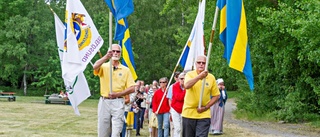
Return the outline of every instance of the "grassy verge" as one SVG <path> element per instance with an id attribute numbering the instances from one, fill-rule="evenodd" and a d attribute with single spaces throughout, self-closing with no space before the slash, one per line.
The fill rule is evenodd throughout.
<path id="1" fill-rule="evenodd" d="M 92 99 L 88 99 L 82 103 L 79 107 L 80 112 L 82 116 L 76 116 L 71 106 L 67 105 L 53 104 L 44 104 L 44 97 L 32 97 L 18 96 L 16 102 L 9 102 L 5 99 L 0 99 L 0 112 L 1 116 L 0 123 L 0 136 L 11 137 L 18 137 L 25 136 L 36 137 L 40 136 L 53 137 L 61 136 L 78 137 L 97 137 L 97 108 L 98 100 Z M 233 125 L 229 125 L 225 127 L 225 134 L 221 135 L 224 137 L 243 136 L 257 136 L 253 133 L 248 133 L 243 131 L 239 134 L 239 127 L 234 127 Z M 147 137 L 150 135 L 146 124 L 142 130 L 141 128 L 141 137 Z M 135 130 L 133 130 L 132 135 L 135 136 Z"/>
<path id="2" fill-rule="evenodd" d="M 234 110 L 235 117 L 236 119 L 240 119 L 252 121 L 256 121 L 273 122 L 278 122 L 279 120 L 275 118 L 274 114 L 271 113 L 257 114 L 253 112 L 247 112 L 240 110 L 236 110 L 235 112 Z M 320 118 L 318 116 L 314 116 L 314 119 L 311 121 L 307 123 L 300 123 L 302 124 L 306 124 L 314 128 L 320 128 Z M 228 91 L 228 97 L 230 98 L 234 98 L 236 100 L 240 97 L 246 95 L 242 92 L 234 91 Z"/>

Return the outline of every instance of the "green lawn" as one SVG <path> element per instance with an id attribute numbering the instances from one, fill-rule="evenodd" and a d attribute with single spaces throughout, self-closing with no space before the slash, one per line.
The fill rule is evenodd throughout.
<path id="1" fill-rule="evenodd" d="M 3 99 L 0 100 L 1 115 L 0 126 L 0 136 L 16 137 L 25 136 L 44 136 L 48 137 L 65 136 L 97 136 L 96 132 L 97 114 L 96 103 L 97 105 L 97 100 L 87 100 L 79 106 L 81 116 L 76 116 L 71 106 L 67 105 L 53 104 L 44 104 L 44 97 L 23 97 L 19 96 L 21 97 L 17 97 L 15 102 L 9 102 Z"/>
<path id="2" fill-rule="evenodd" d="M 3 98 L 0 99 L 0 137 L 58 137 L 62 136 L 75 137 L 97 137 L 97 108 L 98 100 L 94 99 L 88 99 L 83 102 L 79 107 L 80 112 L 81 116 L 75 115 L 73 110 L 70 105 L 51 104 L 44 104 L 45 97 L 32 97 L 18 96 L 15 102 L 8 102 L 8 100 Z M 227 128 L 230 126 L 226 126 L 225 129 L 226 133 L 220 137 L 232 137 L 236 135 L 239 136 L 238 129 L 232 128 Z M 142 130 L 141 128 L 141 137 L 148 137 L 149 135 L 147 126 L 146 124 Z M 133 137 L 135 134 L 135 130 L 133 130 L 132 135 Z M 248 134 L 244 135 L 248 137 Z"/>
<path id="3" fill-rule="evenodd" d="M 8 100 L 4 98 L 0 99 L 0 137 L 4 136 L 5 137 L 57 137 L 61 136 L 76 137 L 97 137 L 97 108 L 98 100 L 94 99 L 88 99 L 79 105 L 79 110 L 81 114 L 80 116 L 75 115 L 73 109 L 70 105 L 50 104 L 45 104 L 44 101 L 45 97 L 30 97 L 18 96 L 15 102 L 8 102 Z M 141 132 L 142 137 L 146 137 L 149 135 L 147 125 L 145 125 Z M 132 135 L 135 135 L 135 131 L 133 129 Z"/>

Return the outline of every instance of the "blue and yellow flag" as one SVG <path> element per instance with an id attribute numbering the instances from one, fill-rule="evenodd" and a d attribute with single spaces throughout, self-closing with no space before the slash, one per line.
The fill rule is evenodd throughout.
<path id="1" fill-rule="evenodd" d="M 217 5 L 220 10 L 220 39 L 224 45 L 225 49 L 223 57 L 226 58 L 229 66 L 230 67 L 243 73 L 244 73 L 249 84 L 250 89 L 253 90 L 254 88 L 254 82 L 251 63 L 250 57 L 250 53 L 247 34 L 247 28 L 245 11 L 243 3 L 243 0 L 218 0 Z"/>
<path id="2" fill-rule="evenodd" d="M 114 40 L 121 40 L 124 38 L 124 34 L 127 28 L 124 23 L 125 18 L 129 16 L 129 15 L 133 13 L 134 9 L 133 1 L 131 0 L 105 0 L 105 1 L 113 15 L 115 19 L 115 23 L 116 25 L 115 29 Z"/>
<path id="3" fill-rule="evenodd" d="M 184 69 L 186 71 L 195 69 L 195 63 L 197 56 L 204 55 L 205 50 L 204 41 L 204 26 L 205 8 L 206 0 L 202 0 L 202 2 L 199 2 L 199 6 L 197 15 L 190 35 L 186 44 L 184 52 L 183 51 L 181 59 L 179 63 Z"/>
<path id="4" fill-rule="evenodd" d="M 133 52 L 132 50 L 130 34 L 128 26 L 128 23 L 125 17 L 124 19 L 124 23 L 126 27 L 125 34 L 124 32 L 124 37 L 120 42 L 120 44 L 122 48 L 122 56 L 123 58 L 122 63 L 123 65 L 128 67 L 129 68 L 134 79 L 135 81 L 138 77 L 135 71 L 136 67 L 135 65 Z"/>

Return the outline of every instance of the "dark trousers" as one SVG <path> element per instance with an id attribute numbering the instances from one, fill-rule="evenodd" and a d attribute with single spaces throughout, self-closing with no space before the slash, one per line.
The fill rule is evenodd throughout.
<path id="1" fill-rule="evenodd" d="M 140 109 L 138 113 L 136 113 L 135 118 L 137 120 L 136 123 L 137 121 L 136 126 L 137 124 L 136 129 L 136 134 L 140 134 L 140 128 L 141 118 L 140 120 L 141 115 L 140 117 L 141 113 L 139 112 L 141 111 Z"/>
<path id="2" fill-rule="evenodd" d="M 141 108 L 140 113 L 140 119 L 141 119 L 140 123 L 140 127 L 143 128 L 144 116 L 146 108 Z"/>
<path id="3" fill-rule="evenodd" d="M 182 136 L 185 137 L 208 137 L 208 134 L 210 126 L 210 118 L 198 119 L 193 119 L 182 117 L 182 125 L 183 127 L 182 132 Z"/>

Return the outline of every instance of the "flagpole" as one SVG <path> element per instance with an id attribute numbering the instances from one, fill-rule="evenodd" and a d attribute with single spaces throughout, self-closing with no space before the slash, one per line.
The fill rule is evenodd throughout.
<path id="1" fill-rule="evenodd" d="M 164 94 L 162 98 L 158 108 L 156 112 L 156 114 L 157 114 L 159 110 L 162 105 L 163 101 L 165 97 L 169 87 L 172 80 L 175 72 L 176 72 L 177 67 L 178 67 L 183 55 L 183 54 L 185 51 L 187 44 L 186 44 L 181 54 L 175 67 L 169 81 Z"/>
<path id="2" fill-rule="evenodd" d="M 109 14 L 109 50 L 113 49 L 112 48 L 112 13 L 110 9 Z M 109 76 L 110 80 L 109 78 L 110 84 L 109 82 L 110 86 L 110 93 L 112 93 L 112 71 L 113 71 L 112 67 L 113 69 L 112 65 L 113 61 L 111 57 L 109 62 L 110 64 L 110 78 Z"/>
<path id="3" fill-rule="evenodd" d="M 209 46 L 208 48 L 208 52 L 206 60 L 206 63 L 205 70 L 208 70 L 208 67 L 210 56 L 212 45 L 214 38 L 215 29 L 217 22 L 218 15 L 219 9 L 216 5 L 216 8 L 213 22 L 212 29 L 211 33 Z M 199 103 L 198 108 L 201 108 L 202 101 L 204 89 L 205 81 L 205 77 L 202 81 L 202 86 L 201 90 Z"/>

